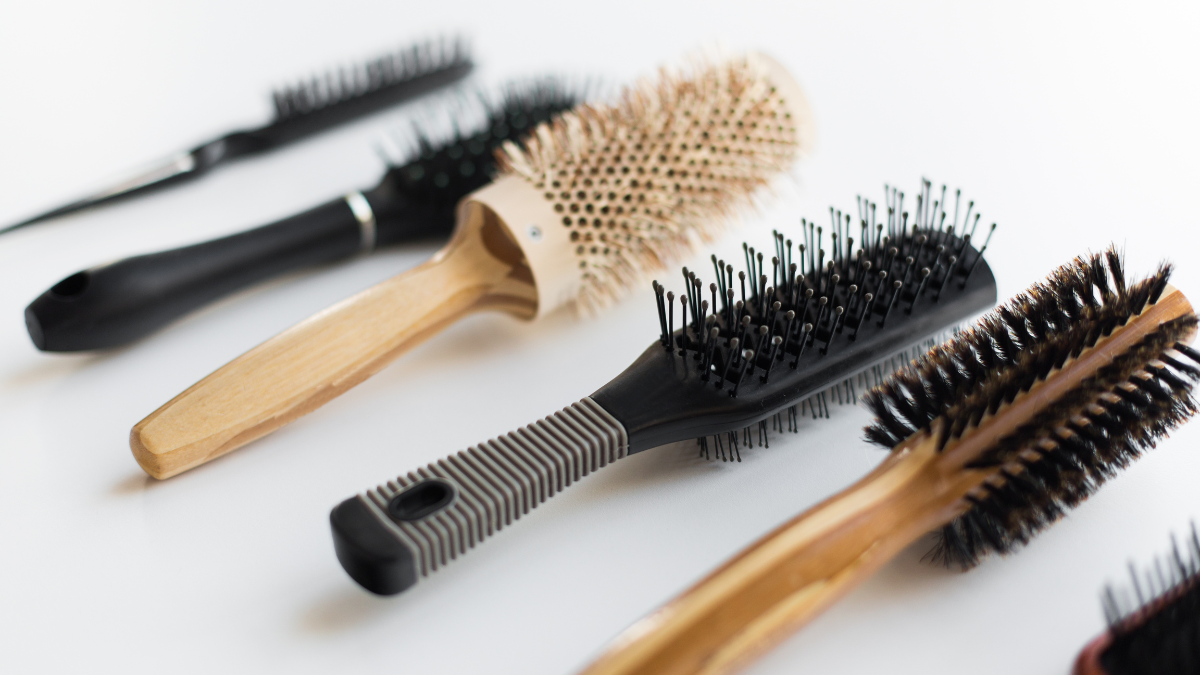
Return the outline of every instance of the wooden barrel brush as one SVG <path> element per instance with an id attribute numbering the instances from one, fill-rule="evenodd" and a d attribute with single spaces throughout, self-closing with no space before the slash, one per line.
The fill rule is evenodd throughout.
<path id="1" fill-rule="evenodd" d="M 667 675 L 728 673 L 738 669 L 820 613 L 926 533 L 939 532 L 933 560 L 968 569 L 990 552 L 1007 553 L 1022 545 L 1197 410 L 1190 391 L 1200 375 L 1200 354 L 1185 345 L 1195 337 L 1197 318 L 1184 295 L 1167 284 L 1169 265 L 1145 280 L 1127 285 L 1115 250 L 1105 255 L 1079 259 L 983 319 L 975 328 L 938 347 L 867 394 L 866 401 L 878 417 L 867 437 L 893 449 L 879 467 L 860 481 L 770 533 L 664 607 L 631 627 L 586 671 L 586 675 Z"/>
<path id="2" fill-rule="evenodd" d="M 572 303 L 587 312 L 611 303 L 646 273 L 687 250 L 695 239 L 712 233 L 808 146 L 812 126 L 806 101 L 792 77 L 771 58 L 754 55 L 698 66 L 685 75 L 663 73 L 657 80 L 628 89 L 617 106 L 582 106 L 536 128 L 523 146 L 508 143 L 502 151 L 498 178 L 460 202 L 456 229 L 449 243 L 427 263 L 366 290 L 307 319 L 218 369 L 139 422 L 131 431 L 130 447 L 139 464 L 153 477 L 166 478 L 223 455 L 315 409 L 360 382 L 447 325 L 472 312 L 490 308 L 530 320 Z"/>

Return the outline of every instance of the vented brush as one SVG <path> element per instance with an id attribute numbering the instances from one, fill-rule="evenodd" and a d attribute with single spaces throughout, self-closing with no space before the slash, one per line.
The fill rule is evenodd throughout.
<path id="1" fill-rule="evenodd" d="M 540 421 L 438 461 L 343 502 L 330 514 L 335 546 L 342 567 L 362 586 L 381 595 L 400 592 L 453 560 L 581 478 L 624 456 L 684 439 L 699 438 L 700 453 L 711 458 L 740 461 L 743 447 L 766 443 L 769 427 L 797 431 L 798 414 L 823 415 L 827 409 L 829 388 L 851 401 L 855 385 L 865 385 L 896 360 L 896 348 L 918 343 L 993 305 L 996 284 L 988 267 L 955 222 L 943 229 L 936 205 L 923 201 L 914 220 L 901 210 L 898 192 L 885 222 L 875 222 L 873 205 L 856 222 L 831 209 L 831 233 L 804 223 L 806 246 L 777 233 L 768 255 L 744 247 L 746 270 L 734 276 L 734 266 L 712 256 L 714 280 L 706 286 L 698 275 L 683 269 L 686 292 L 678 297 L 654 283 L 661 337 L 621 374 L 592 395 Z"/>
<path id="2" fill-rule="evenodd" d="M 1103 596 L 1103 609 L 1108 629 L 1081 651 L 1074 670 L 1075 675 L 1194 675 L 1200 672 L 1200 537 L 1193 523 L 1191 535 L 1184 544 L 1185 554 L 1173 537 L 1171 554 L 1158 562 L 1140 578 L 1134 566 L 1130 565 L 1131 587 L 1123 593 L 1107 587 Z"/>
<path id="3" fill-rule="evenodd" d="M 547 78 L 508 86 L 499 97 L 479 95 L 477 102 L 466 101 L 450 113 L 455 121 L 449 134 L 433 135 L 418 130 L 419 140 L 404 160 L 392 164 L 375 188 L 355 192 L 270 225 L 194 245 L 133 257 L 80 271 L 55 284 L 28 306 L 25 313 L 27 329 L 35 345 L 44 351 L 61 352 L 111 348 L 139 339 L 186 313 L 247 286 L 304 267 L 339 260 L 383 246 L 431 236 L 447 237 L 454 226 L 454 209 L 461 198 L 488 183 L 496 170 L 494 153 L 505 141 L 516 140 L 541 122 L 582 102 L 585 87 Z"/>
<path id="4" fill-rule="evenodd" d="M 611 302 L 646 272 L 687 249 L 695 239 L 718 229 L 730 214 L 751 203 L 752 194 L 790 166 L 800 149 L 807 147 L 808 108 L 797 85 L 780 65 L 761 55 L 699 65 L 685 74 L 666 74 L 627 91 L 620 105 L 583 105 L 536 129 L 522 146 L 506 144 L 496 180 L 462 199 L 452 240 L 427 263 L 343 301 L 262 344 L 203 379 L 136 425 L 131 433 L 131 447 L 140 465 L 154 477 L 168 477 L 228 452 L 316 408 L 376 372 L 393 359 L 457 319 L 478 310 L 493 309 L 531 320 L 570 303 L 592 310 Z"/>
<path id="5" fill-rule="evenodd" d="M 261 127 L 233 132 L 176 155 L 109 188 L 1 229 L 0 234 L 50 219 L 198 177 L 220 164 L 239 157 L 262 153 L 402 101 L 448 85 L 466 76 L 473 66 L 468 46 L 461 38 L 420 43 L 348 68 L 342 68 L 277 91 L 273 95 L 274 113 L 272 121 Z"/>
<path id="6" fill-rule="evenodd" d="M 893 449 L 885 461 L 866 477 L 769 534 L 657 612 L 630 628 L 586 673 L 596 675 L 723 673 L 737 669 L 808 621 L 927 532 L 939 533 L 931 558 L 948 566 L 972 567 L 987 553 L 1012 551 L 1063 515 L 1196 410 L 1190 391 L 1200 375 L 1200 355 L 1184 344 L 1194 338 L 1198 319 L 1182 293 L 1168 285 L 1169 265 L 1145 280 L 1127 284 L 1116 251 L 1077 260 L 982 319 L 976 327 L 935 348 L 867 394 L 865 400 L 879 418 L 867 431 L 868 438 Z"/>

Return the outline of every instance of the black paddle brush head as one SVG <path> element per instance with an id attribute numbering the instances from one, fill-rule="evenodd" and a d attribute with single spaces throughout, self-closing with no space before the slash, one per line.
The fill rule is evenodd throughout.
<path id="1" fill-rule="evenodd" d="M 380 185 L 366 194 L 380 221 L 379 244 L 386 244 L 415 228 L 423 228 L 431 235 L 449 233 L 455 224 L 455 209 L 460 199 L 491 182 L 496 169 L 495 153 L 503 143 L 520 139 L 537 125 L 582 103 L 589 89 L 588 84 L 559 77 L 547 77 L 509 84 L 497 95 L 477 94 L 452 110 L 448 132 L 438 134 L 427 128 L 416 128 L 413 147 L 404 149 L 405 159 L 390 162 L 390 167 Z M 387 226 L 386 220 L 399 218 L 408 228 Z"/>
<path id="2" fill-rule="evenodd" d="M 745 271 L 734 274 L 734 266 L 712 256 L 715 281 L 705 285 L 697 274 L 683 269 L 684 291 L 678 296 L 654 282 L 661 337 L 627 370 L 591 397 L 623 423 L 629 434 L 630 453 L 689 438 L 699 438 L 703 455 L 711 448 L 719 458 L 740 457 L 739 432 L 744 445 L 756 425 L 763 443 L 769 418 L 782 430 L 786 413 L 788 427 L 795 431 L 798 415 L 806 404 L 816 417 L 827 403 L 821 393 L 841 384 L 847 401 L 856 399 L 854 386 L 881 377 L 898 350 L 923 341 L 995 304 L 996 282 L 980 251 L 971 246 L 967 222 L 946 224 L 946 209 L 927 197 L 925 183 L 913 219 L 902 208 L 901 195 L 888 191 L 888 214 L 877 223 L 874 205 L 860 200 L 859 222 L 831 209 L 831 232 L 804 221 L 801 245 L 776 232 L 773 249 L 768 254 L 743 246 Z"/>
<path id="3" fill-rule="evenodd" d="M 1189 391 L 1200 374 L 1200 355 L 1181 343 L 1195 330 L 1197 319 L 1191 312 L 1163 324 L 1065 396 L 1046 405 L 1021 429 L 996 441 L 970 468 L 1001 470 L 967 497 L 967 511 L 942 528 L 931 558 L 946 565 L 970 568 L 988 553 L 1007 553 L 1022 545 L 1084 499 L 1197 409 Z M 984 417 L 993 414 L 1156 302 L 1166 289 L 1171 269 L 1165 264 L 1147 279 L 1127 283 L 1117 251 L 1111 248 L 1106 254 L 1080 258 L 985 317 L 977 326 L 927 354 L 863 397 L 878 419 L 866 431 L 867 439 L 891 449 L 918 431 L 929 431 L 935 418 L 947 419 L 941 447 L 972 432 Z"/>
<path id="4" fill-rule="evenodd" d="M 1131 586 L 1121 592 L 1109 586 L 1103 594 L 1102 603 L 1108 631 L 1082 654 L 1075 675 L 1193 675 L 1200 671 L 1200 536 L 1193 525 L 1191 535 L 1185 544 L 1186 554 L 1172 537 L 1172 551 L 1164 560 L 1159 560 L 1140 578 L 1134 566 L 1130 564 Z"/>

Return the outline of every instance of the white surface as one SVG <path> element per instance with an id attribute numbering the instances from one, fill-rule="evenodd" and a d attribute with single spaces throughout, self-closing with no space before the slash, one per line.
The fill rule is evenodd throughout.
<path id="1" fill-rule="evenodd" d="M 379 169 L 370 146 L 386 116 L 218 172 L 197 184 L 0 238 L 0 669 L 7 672 L 300 673 L 358 672 L 566 674 L 580 668 L 613 636 L 773 526 L 850 483 L 881 457 L 860 439 L 866 412 L 846 408 L 731 465 L 696 463 L 689 448 L 666 448 L 633 457 L 587 480 L 403 596 L 383 600 L 362 592 L 341 572 L 330 547 L 326 514 L 337 501 L 392 475 L 545 415 L 595 390 L 641 352 L 657 331 L 649 290 L 591 322 L 558 315 L 532 325 L 493 315 L 467 319 L 327 407 L 231 456 L 164 483 L 151 481 L 136 466 L 125 443 L 132 424 L 204 374 L 295 321 L 427 257 L 431 245 L 393 251 L 244 292 L 125 350 L 90 356 L 43 355 L 30 346 L 20 318 L 24 305 L 61 277 L 99 261 L 218 235 L 285 215 L 376 179 Z M 962 186 L 999 230 L 988 256 L 1006 296 L 1074 256 L 1114 240 L 1127 246 L 1131 270 L 1145 272 L 1164 255 L 1178 262 L 1177 286 L 1200 295 L 1194 196 L 1199 177 L 1197 4 L 1136 7 L 942 4 L 615 2 L 596 3 L 209 2 L 8 3 L 0 18 L 0 223 L 53 204 L 111 175 L 267 113 L 265 91 L 304 72 L 373 53 L 406 39 L 460 26 L 473 34 L 484 80 L 555 70 L 629 79 L 717 38 L 734 48 L 767 49 L 796 72 L 818 115 L 818 148 L 772 205 L 747 219 L 746 239 L 766 246 L 771 227 L 794 227 L 800 215 L 821 219 L 829 203 L 851 209 L 856 192 L 877 199 L 886 180 L 914 191 L 920 175 Z M 924 567 L 915 548 L 750 670 L 754 673 L 1067 673 L 1075 651 L 1101 627 L 1098 591 L 1132 557 L 1145 561 L 1200 512 L 1200 424 L 1185 428 L 1018 555 L 961 575 Z"/>

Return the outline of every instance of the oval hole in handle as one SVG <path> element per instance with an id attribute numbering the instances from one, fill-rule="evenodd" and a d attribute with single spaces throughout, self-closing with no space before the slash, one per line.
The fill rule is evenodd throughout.
<path id="1" fill-rule="evenodd" d="M 388 512 L 397 519 L 407 521 L 413 521 L 422 519 L 450 505 L 455 497 L 455 488 L 449 483 L 443 480 L 435 479 L 427 479 L 408 488 L 391 499 L 388 504 Z"/>
<path id="2" fill-rule="evenodd" d="M 90 274 L 86 271 L 81 271 L 67 277 L 51 287 L 50 292 L 57 297 L 65 299 L 75 297 L 81 294 L 88 287 L 90 280 Z"/>

